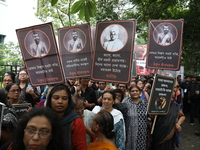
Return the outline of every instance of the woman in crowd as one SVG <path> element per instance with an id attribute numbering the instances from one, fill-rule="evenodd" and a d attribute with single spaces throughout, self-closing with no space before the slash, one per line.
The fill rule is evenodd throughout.
<path id="1" fill-rule="evenodd" d="M 121 89 L 114 89 L 113 92 L 114 92 L 116 96 L 115 100 L 115 104 L 118 103 L 122 102 L 122 101 L 124 97 L 123 93 Z"/>
<path id="2" fill-rule="evenodd" d="M 6 90 L 8 94 L 7 93 L 7 97 L 11 104 L 20 104 L 25 103 L 23 101 L 19 99 L 20 94 L 21 90 L 18 84 L 14 83 L 10 83 L 12 84 L 8 84 L 5 89 Z"/>
<path id="3" fill-rule="evenodd" d="M 144 84 L 142 80 L 138 80 L 137 82 L 137 86 L 138 86 L 141 92 L 140 93 L 140 98 L 144 100 L 146 102 L 150 101 L 149 100 L 149 94 L 145 91 L 144 90 Z"/>
<path id="4" fill-rule="evenodd" d="M 96 114 L 93 120 L 92 125 L 92 131 L 97 135 L 97 139 L 96 137 L 95 142 L 89 144 L 88 150 L 101 150 L 105 149 L 112 150 L 117 150 L 117 149 L 113 140 L 115 133 L 113 132 L 114 126 L 113 127 L 114 121 L 112 116 L 109 112 L 102 110 Z"/>
<path id="5" fill-rule="evenodd" d="M 1 128 L 0 145 L 0 147 L 4 147 L 5 146 L 6 148 L 13 139 L 13 135 L 18 122 L 18 118 L 16 114 L 15 110 L 12 106 L 7 100 L 7 95 L 5 90 L 4 89 L 0 89 L 0 102 L 4 104 L 5 106 L 4 108 Z"/>
<path id="6" fill-rule="evenodd" d="M 153 150 L 174 150 L 175 148 L 175 144 L 178 148 L 179 142 L 179 133 L 182 129 L 181 124 L 184 122 L 185 118 L 184 114 L 183 114 L 181 109 L 179 108 L 178 104 L 175 100 L 176 97 L 177 85 L 174 88 L 174 92 L 172 96 L 171 103 L 171 105 L 169 111 L 166 115 L 158 115 L 156 121 L 153 134 L 152 137 L 153 140 L 152 147 Z"/>
<path id="7" fill-rule="evenodd" d="M 139 87 L 133 85 L 129 87 L 129 92 L 131 97 L 130 97 L 125 101 L 123 102 L 125 103 L 127 108 L 127 112 L 125 120 L 126 130 L 126 150 L 146 150 L 146 146 L 147 124 L 147 103 L 143 100 L 140 97 L 140 92 L 141 94 Z"/>
<path id="8" fill-rule="evenodd" d="M 27 70 L 21 70 L 19 73 L 18 80 L 19 78 L 19 81 L 18 85 L 19 85 L 21 89 L 20 98 L 22 101 L 27 102 L 32 104 L 32 106 L 35 106 L 36 102 L 39 102 L 39 95 L 36 88 L 30 85 L 27 72 L 25 71 Z"/>
<path id="9" fill-rule="evenodd" d="M 115 99 L 116 96 L 113 91 L 105 91 L 102 95 L 102 107 L 98 106 L 95 106 L 93 110 L 91 111 L 94 112 L 96 115 L 99 111 L 104 110 L 110 112 L 114 119 L 114 131 L 116 132 L 115 143 L 118 149 L 121 150 L 125 150 L 125 126 L 124 119 L 122 113 L 118 110 L 113 108 L 113 106 Z"/>
<path id="10" fill-rule="evenodd" d="M 2 78 L 3 87 L 5 88 L 8 84 L 13 83 L 15 83 L 15 74 L 12 72 L 6 72 L 4 75 L 3 80 Z"/>
<path id="11" fill-rule="evenodd" d="M 113 91 L 115 94 L 116 95 L 115 102 L 113 106 L 113 108 L 120 110 L 123 115 L 124 119 L 126 117 L 127 109 L 125 104 L 123 103 L 122 102 L 122 101 L 124 97 L 123 98 L 123 93 L 121 89 L 114 89 Z"/>
<path id="12" fill-rule="evenodd" d="M 66 85 L 62 84 L 57 84 L 59 85 L 55 85 L 51 90 L 48 96 L 46 107 L 48 107 L 50 108 L 60 117 L 63 131 L 64 139 L 64 149 L 73 150 L 86 150 L 86 132 L 85 127 L 83 121 L 79 115 L 74 111 L 74 102 L 72 101 L 71 94 L 69 89 Z"/>
<path id="13" fill-rule="evenodd" d="M 7 150 L 31 150 L 35 149 L 42 150 L 62 150 L 63 148 L 62 144 L 63 142 L 61 128 L 57 115 L 50 109 L 48 108 L 44 108 L 38 107 L 32 109 L 21 118 L 18 123 L 17 126 L 13 143 L 10 144 Z"/>

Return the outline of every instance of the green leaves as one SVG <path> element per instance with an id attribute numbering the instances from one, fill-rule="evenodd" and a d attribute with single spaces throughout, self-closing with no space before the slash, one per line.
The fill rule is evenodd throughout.
<path id="1" fill-rule="evenodd" d="M 71 14 L 74 14 L 78 12 L 79 10 L 80 12 L 80 10 L 83 6 L 84 4 L 84 0 L 80 0 L 76 2 L 75 2 L 72 7 L 71 10 Z"/>
<path id="2" fill-rule="evenodd" d="M 59 0 L 51 0 L 51 6 L 54 6 L 58 1 Z"/>
<path id="3" fill-rule="evenodd" d="M 93 17 L 94 17 L 94 15 L 97 10 L 96 6 L 96 2 L 93 0 L 78 0 L 80 1 L 75 2 L 71 8 L 71 14 L 73 14 L 78 13 L 79 19 L 83 20 L 83 19 L 85 16 L 85 20 L 86 22 L 90 22 L 90 18 Z"/>

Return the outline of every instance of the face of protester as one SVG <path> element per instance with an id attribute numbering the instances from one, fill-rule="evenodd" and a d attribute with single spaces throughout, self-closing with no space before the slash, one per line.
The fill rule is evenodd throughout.
<path id="1" fill-rule="evenodd" d="M 83 117 L 84 109 L 85 108 L 84 105 L 83 101 L 77 100 L 76 103 L 75 107 L 74 108 L 74 109 L 79 116 Z"/>
<path id="2" fill-rule="evenodd" d="M 116 97 L 115 99 L 115 103 L 118 103 L 122 101 L 122 94 L 120 93 L 115 93 Z"/>
<path id="3" fill-rule="evenodd" d="M 126 85 L 124 84 L 119 84 L 118 88 L 119 86 L 119 90 L 120 88 L 124 94 L 126 91 Z"/>
<path id="4" fill-rule="evenodd" d="M 38 45 L 40 41 L 39 35 L 37 34 L 33 34 L 33 38 L 36 44 Z"/>
<path id="5" fill-rule="evenodd" d="M 196 78 L 194 76 L 192 79 L 192 82 L 196 82 Z"/>
<path id="6" fill-rule="evenodd" d="M 135 87 L 130 90 L 130 95 L 132 99 L 138 99 L 140 96 L 140 90 L 137 88 Z"/>
<path id="7" fill-rule="evenodd" d="M 10 100 L 18 100 L 19 98 L 20 93 L 20 89 L 18 85 L 14 84 L 14 85 L 10 87 L 12 88 L 10 88 L 7 96 L 9 99 Z"/>
<path id="8" fill-rule="evenodd" d="M 51 106 L 54 111 L 60 116 L 64 115 L 65 112 L 68 106 L 69 101 L 67 92 L 64 90 L 61 90 L 54 92 L 51 98 Z"/>
<path id="9" fill-rule="evenodd" d="M 69 79 L 70 84 L 72 87 L 75 83 L 76 79 Z"/>
<path id="10" fill-rule="evenodd" d="M 4 89 L 8 84 L 13 83 L 13 81 L 11 77 L 12 76 L 6 75 L 5 75 L 3 79 L 3 83 Z"/>
<path id="11" fill-rule="evenodd" d="M 187 82 L 190 82 L 191 80 L 190 76 L 189 78 L 188 76 L 186 79 Z"/>
<path id="12" fill-rule="evenodd" d="M 82 78 L 81 80 L 81 84 L 86 85 L 90 84 L 89 83 L 89 78 Z"/>
<path id="13" fill-rule="evenodd" d="M 144 87 L 144 85 L 142 81 L 138 81 L 137 84 L 137 85 L 140 89 L 141 91 Z"/>
<path id="14" fill-rule="evenodd" d="M 108 93 L 104 93 L 104 95 L 102 97 L 102 104 L 104 108 L 108 110 L 111 109 L 114 103 L 114 100 L 112 94 Z"/>
<path id="15" fill-rule="evenodd" d="M 33 117 L 27 124 L 25 128 L 23 142 L 24 142 L 25 150 L 46 150 L 47 146 L 49 143 L 52 137 L 52 128 L 51 124 L 47 118 L 43 116 L 35 116 L 37 117 Z"/>
<path id="16" fill-rule="evenodd" d="M 164 34 L 167 34 L 169 31 L 169 27 L 168 26 L 164 26 L 163 29 L 164 30 Z"/>
<path id="17" fill-rule="evenodd" d="M 28 76 L 26 72 L 24 71 L 20 71 L 19 74 L 19 80 L 22 81 L 26 81 L 28 78 Z"/>
<path id="18" fill-rule="evenodd" d="M 88 85 L 88 87 L 93 87 L 95 84 L 96 83 L 92 80 L 89 80 Z"/>
<path id="19" fill-rule="evenodd" d="M 99 89 L 101 90 L 105 90 L 106 87 L 106 83 L 104 82 L 99 82 Z"/>

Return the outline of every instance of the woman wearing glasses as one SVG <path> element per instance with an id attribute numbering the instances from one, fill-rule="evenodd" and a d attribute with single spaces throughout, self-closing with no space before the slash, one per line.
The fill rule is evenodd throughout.
<path id="1" fill-rule="evenodd" d="M 11 104 L 18 104 L 25 103 L 23 101 L 19 99 L 20 94 L 21 90 L 19 86 L 20 85 L 18 85 L 15 83 L 10 83 L 12 84 L 8 84 L 5 89 L 7 92 L 7 97 Z"/>
<path id="2" fill-rule="evenodd" d="M 8 84 L 13 83 L 15 83 L 15 74 L 12 72 L 6 72 L 4 75 L 3 80 L 2 78 L 3 87 L 5 88 Z"/>
<path id="3" fill-rule="evenodd" d="M 62 142 L 63 144 L 62 138 L 62 134 L 60 125 L 56 114 L 51 111 L 52 110 L 48 108 L 36 107 L 38 108 L 34 108 L 24 115 L 19 121 L 16 130 L 15 136 L 13 141 L 6 150 L 31 150 L 35 149 L 40 150 L 61 150 L 63 149 Z"/>

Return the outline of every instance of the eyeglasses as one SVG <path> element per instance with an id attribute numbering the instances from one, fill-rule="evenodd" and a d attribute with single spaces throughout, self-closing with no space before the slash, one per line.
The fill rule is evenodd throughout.
<path id="1" fill-rule="evenodd" d="M 22 76 L 26 76 L 28 74 L 24 73 L 22 73 L 18 75 Z"/>
<path id="2" fill-rule="evenodd" d="M 42 138 L 46 138 L 51 134 L 47 131 L 37 131 L 33 129 L 25 129 L 24 131 L 27 136 L 29 136 L 33 137 L 36 133 Z"/>
<path id="3" fill-rule="evenodd" d="M 99 85 L 105 85 L 105 83 L 99 83 Z"/>
<path id="4" fill-rule="evenodd" d="M 120 94 L 116 94 L 116 97 L 122 97 L 122 95 Z"/>
<path id="5" fill-rule="evenodd" d="M 119 86 L 119 88 L 125 88 L 125 86 Z"/>
<path id="6" fill-rule="evenodd" d="M 12 80 L 3 80 L 3 82 L 12 82 Z"/>
<path id="7" fill-rule="evenodd" d="M 17 92 L 17 93 L 21 91 L 19 89 L 8 91 L 13 93 Z"/>

